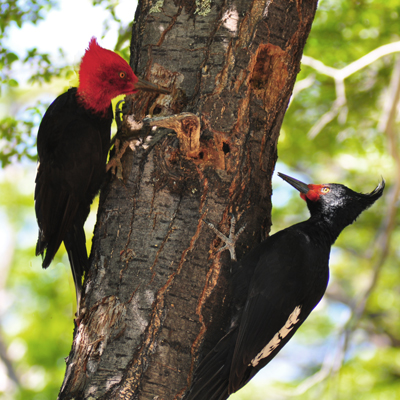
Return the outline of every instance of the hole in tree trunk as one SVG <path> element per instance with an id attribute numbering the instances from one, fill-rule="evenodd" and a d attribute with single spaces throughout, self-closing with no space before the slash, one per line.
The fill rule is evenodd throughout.
<path id="1" fill-rule="evenodd" d="M 230 151 L 230 147 L 228 143 L 224 142 L 223 143 L 222 149 L 225 154 L 229 153 Z"/>
<path id="2" fill-rule="evenodd" d="M 161 113 L 162 109 L 163 108 L 159 107 L 156 106 L 153 111 L 153 115 L 157 115 Z"/>

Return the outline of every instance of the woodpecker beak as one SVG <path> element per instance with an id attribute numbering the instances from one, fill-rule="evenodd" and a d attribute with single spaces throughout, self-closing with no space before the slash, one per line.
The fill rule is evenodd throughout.
<path id="1" fill-rule="evenodd" d="M 278 176 L 280 177 L 291 185 L 300 192 L 306 194 L 307 194 L 310 189 L 309 189 L 308 185 L 302 182 L 284 174 L 278 172 Z"/>
<path id="2" fill-rule="evenodd" d="M 171 90 L 163 88 L 155 84 L 149 82 L 140 78 L 138 78 L 138 82 L 134 84 L 135 91 L 136 90 L 151 92 L 155 92 L 165 94 L 170 94 Z"/>

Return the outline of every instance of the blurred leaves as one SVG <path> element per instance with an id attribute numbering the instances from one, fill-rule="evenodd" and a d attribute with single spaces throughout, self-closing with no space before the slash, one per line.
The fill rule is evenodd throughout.
<path id="1" fill-rule="evenodd" d="M 41 269 L 41 259 L 34 256 L 35 250 L 36 223 L 33 210 L 34 169 L 16 165 L 0 172 L 0 219 L 2 226 L 1 234 L 0 285 L 0 338 L 6 345 L 6 351 L 2 358 L 3 363 L 8 361 L 19 385 L 2 380 L 0 386 L 0 398 L 25 399 L 54 399 L 59 389 L 65 369 L 64 357 L 68 355 L 72 336 L 73 322 L 72 306 L 74 299 L 73 287 L 69 288 L 64 282 L 69 280 L 68 262 L 64 268 L 59 264 L 63 259 L 63 253 L 58 254 L 54 264 L 46 272 Z"/>
<path id="2" fill-rule="evenodd" d="M 17 81 L 11 77 L 13 64 L 19 60 L 19 56 L 10 50 L 4 47 L 4 38 L 7 37 L 9 28 L 15 23 L 20 28 L 26 23 L 35 23 L 41 19 L 43 19 L 46 12 L 52 7 L 56 6 L 56 1 L 52 0 L 34 0 L 30 1 L 20 0 L 12 0 L 10 1 L 0 3 L 0 87 L 6 85 L 16 86 Z M 26 58 L 30 58 L 28 53 Z"/>
<path id="3" fill-rule="evenodd" d="M 0 3 L 0 38 L 3 37 L 11 23 L 16 23 L 20 29 L 25 22 L 30 22 L 34 23 L 43 18 L 43 12 L 48 10 L 57 3 L 53 0 L 34 0 L 30 1 L 18 0 L 9 0 L 5 2 Z"/>
<path id="4" fill-rule="evenodd" d="M 24 56 L 20 56 L 5 46 L 5 40 L 8 35 L 9 28 L 14 24 L 21 28 L 25 23 L 35 23 L 44 18 L 47 11 L 56 6 L 57 2 L 53 0 L 34 0 L 30 1 L 20 0 L 14 0 L 0 3 L 0 92 L 3 105 L 6 105 L 5 111 L 0 116 L 0 163 L 2 168 L 13 162 L 21 161 L 25 159 L 32 160 L 36 159 L 36 153 L 34 149 L 36 140 L 32 135 L 37 124 L 34 114 L 38 114 L 38 107 L 25 107 L 21 110 L 12 112 L 9 107 L 16 98 L 16 90 L 20 86 L 18 71 L 20 65 L 27 65 L 31 73 L 28 84 L 50 82 L 51 78 L 65 76 L 69 68 L 62 65 L 58 67 L 48 54 L 39 52 L 36 48 L 28 50 Z M 63 60 L 64 56 L 60 48 L 58 59 Z"/>
<path id="5" fill-rule="evenodd" d="M 7 116 L 1 119 L 0 120 L 0 132 L 1 130 L 0 146 L 1 150 L 0 155 L 0 165 L 4 167 L 12 162 L 21 161 L 24 157 L 32 161 L 36 161 L 36 152 L 35 147 L 37 138 L 32 135 L 33 128 L 35 127 L 35 116 L 41 116 L 42 114 L 39 107 L 33 107 L 26 110 L 27 118 L 21 120 L 11 116 Z"/>

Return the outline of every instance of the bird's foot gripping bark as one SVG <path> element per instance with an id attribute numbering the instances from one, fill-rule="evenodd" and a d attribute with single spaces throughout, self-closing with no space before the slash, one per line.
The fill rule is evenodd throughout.
<path id="1" fill-rule="evenodd" d="M 123 142 L 122 146 L 120 147 L 121 142 L 120 139 L 116 139 L 114 144 L 115 150 L 115 154 L 109 161 L 106 166 L 106 172 L 107 172 L 111 169 L 112 174 L 117 176 L 118 179 L 121 180 L 123 179 L 122 171 L 123 171 L 121 160 L 122 157 L 126 150 L 129 145 L 128 141 Z"/>
<path id="2" fill-rule="evenodd" d="M 117 132 L 110 142 L 110 149 L 114 144 L 114 155 L 110 159 L 106 166 L 106 173 L 111 169 L 112 174 L 117 176 L 118 180 L 123 180 L 123 170 L 122 166 L 121 159 L 130 144 L 130 139 L 137 139 L 138 135 L 137 131 L 141 130 L 143 126 L 142 122 L 133 121 L 134 123 L 128 124 L 131 130 L 130 135 L 126 135 L 122 127 L 122 116 L 125 112 L 124 108 L 125 104 L 125 100 L 121 100 L 116 104 L 115 113 L 115 120 L 117 124 Z"/>
<path id="3" fill-rule="evenodd" d="M 120 139 L 122 132 L 122 124 L 123 106 L 120 105 L 125 103 L 125 100 L 121 100 L 116 104 L 115 109 L 115 119 L 117 126 L 117 132 L 110 142 L 110 148 L 114 145 L 115 154 L 112 156 L 106 166 L 106 173 L 111 169 L 112 174 L 117 176 L 121 180 L 123 179 L 122 174 L 122 169 L 121 158 L 125 151 L 129 143 L 124 143 L 121 147 L 121 139 Z"/>
<path id="4" fill-rule="evenodd" d="M 207 224 L 225 244 L 224 246 L 220 248 L 217 252 L 221 252 L 225 250 L 229 250 L 231 257 L 232 261 L 237 261 L 235 249 L 235 245 L 239 237 L 244 230 L 246 226 L 246 224 L 239 229 L 237 233 L 235 233 L 236 219 L 232 213 L 231 218 L 231 224 L 229 233 L 229 237 L 226 236 L 219 231 L 213 224 L 203 220 L 203 223 Z"/>

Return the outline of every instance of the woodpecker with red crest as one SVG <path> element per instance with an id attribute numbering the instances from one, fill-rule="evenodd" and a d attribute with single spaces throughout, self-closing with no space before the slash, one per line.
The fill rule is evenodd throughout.
<path id="1" fill-rule="evenodd" d="M 384 180 L 369 194 L 358 193 L 340 184 L 309 185 L 283 174 L 277 174 L 299 191 L 301 198 L 305 200 L 311 215 L 308 220 L 294 225 L 276 233 L 257 246 L 233 266 L 232 287 L 235 309 L 231 324 L 227 332 L 217 344 L 205 357 L 195 371 L 193 380 L 186 400 L 223 400 L 241 388 L 262 368 L 271 361 L 295 333 L 324 295 L 329 277 L 329 257 L 331 247 L 343 229 L 354 222 L 359 215 L 381 197 L 385 184 Z M 212 226 L 208 224 L 227 245 L 222 249 L 229 248 L 234 259 L 234 244 L 238 237 L 231 231 L 229 239 L 223 235 Z"/>
<path id="2" fill-rule="evenodd" d="M 39 235 L 35 254 L 43 256 L 43 269 L 49 266 L 60 246 L 64 242 L 68 255 L 75 284 L 78 314 L 81 295 L 83 274 L 87 271 L 88 263 L 85 234 L 83 227 L 89 213 L 91 203 L 99 190 L 105 176 L 107 157 L 110 145 L 110 137 L 113 115 L 111 100 L 120 95 L 135 94 L 138 90 L 165 93 L 171 92 L 137 77 L 124 59 L 115 53 L 99 46 L 95 38 L 92 38 L 81 62 L 79 73 L 79 87 L 70 89 L 57 98 L 48 108 L 41 122 L 37 137 L 37 146 L 39 162 L 36 179 L 35 196 L 35 208 L 39 229 Z"/>

